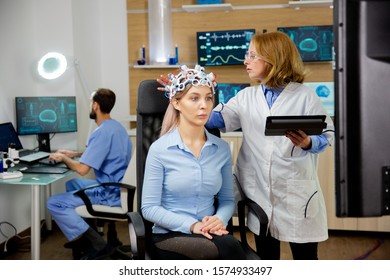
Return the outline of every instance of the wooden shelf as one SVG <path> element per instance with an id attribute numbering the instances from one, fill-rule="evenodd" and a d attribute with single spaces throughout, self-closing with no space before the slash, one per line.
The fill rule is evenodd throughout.
<path id="1" fill-rule="evenodd" d="M 178 65 L 165 65 L 163 64 L 159 65 L 161 64 L 151 65 L 132 65 L 130 64 L 129 66 L 134 68 L 151 69 L 168 68 L 175 68 L 175 69 L 180 67 L 180 65 L 176 64 Z"/>
<path id="2" fill-rule="evenodd" d="M 232 6 L 230 3 L 227 3 L 223 4 L 212 4 L 192 5 L 183 5 L 182 8 L 187 12 L 194 12 L 192 13 L 201 12 L 220 11 L 229 11 L 233 10 Z"/>
<path id="3" fill-rule="evenodd" d="M 299 0 L 301 1 L 289 1 L 289 7 L 295 9 L 306 8 L 325 7 L 333 8 L 333 0 L 323 0 L 309 1 L 303 0 L 305 1 Z"/>
<path id="4" fill-rule="evenodd" d="M 145 69 L 179 69 L 181 65 L 187 65 L 187 66 L 199 64 L 196 62 L 185 62 L 187 63 L 182 63 L 174 65 L 160 64 L 145 65 L 129 64 L 129 67 Z"/>
<path id="5" fill-rule="evenodd" d="M 317 7 L 322 8 L 326 7 L 333 8 L 333 4 L 334 0 L 302 0 L 298 1 L 289 1 L 288 3 L 280 4 L 271 4 L 249 5 L 243 5 L 233 6 L 229 3 L 219 4 L 211 4 L 189 5 L 184 5 L 180 8 L 173 8 L 172 11 L 177 12 L 190 12 L 194 13 L 203 12 L 224 11 L 226 12 L 236 10 L 245 10 L 268 9 L 279 9 L 292 8 L 296 9 L 305 8 L 313 8 Z M 128 10 L 127 13 L 148 13 L 147 9 L 143 10 Z"/>

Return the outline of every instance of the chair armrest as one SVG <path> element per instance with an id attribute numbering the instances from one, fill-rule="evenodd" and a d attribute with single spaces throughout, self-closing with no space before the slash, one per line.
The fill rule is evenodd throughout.
<path id="1" fill-rule="evenodd" d="M 142 216 L 137 212 L 130 212 L 128 213 L 127 214 L 128 218 L 128 222 L 130 237 L 131 251 L 133 255 L 133 258 L 138 259 L 145 259 L 145 227 Z"/>
<path id="2" fill-rule="evenodd" d="M 265 237 L 267 233 L 268 223 L 268 217 L 262 207 L 252 200 L 248 198 L 243 190 L 236 174 L 233 174 L 234 183 L 239 191 L 240 195 L 242 199 L 237 203 L 238 214 L 239 226 L 241 242 L 247 245 L 246 232 L 246 227 L 245 218 L 247 209 L 251 211 L 258 219 L 260 224 L 260 228 L 259 232 L 253 234 L 259 235 L 257 236 Z"/>
<path id="3" fill-rule="evenodd" d="M 256 217 L 260 223 L 260 227 L 259 232 L 255 232 L 256 235 L 264 237 L 266 236 L 268 224 L 268 217 L 264 210 L 255 202 L 247 198 L 239 201 L 237 206 L 238 210 L 238 217 L 240 234 L 241 242 L 245 244 L 247 244 L 246 233 L 246 222 L 245 224 L 246 209 L 250 210 Z"/>
<path id="4" fill-rule="evenodd" d="M 136 187 L 128 184 L 115 182 L 108 182 L 104 183 L 101 183 L 92 185 L 80 190 L 77 191 L 73 194 L 79 196 L 83 201 L 89 213 L 94 216 L 98 216 L 110 218 L 126 219 L 127 218 L 126 214 L 110 213 L 105 212 L 97 211 L 94 209 L 92 204 L 85 192 L 88 190 L 100 187 L 118 187 L 127 189 L 129 193 L 129 203 L 131 203 L 131 207 L 129 207 L 129 211 L 132 211 L 133 208 L 132 205 L 134 198 Z"/>

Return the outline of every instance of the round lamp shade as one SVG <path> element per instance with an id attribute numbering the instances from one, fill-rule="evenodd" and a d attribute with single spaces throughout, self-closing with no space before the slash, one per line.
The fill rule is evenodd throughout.
<path id="1" fill-rule="evenodd" d="M 67 61 L 64 55 L 56 52 L 50 52 L 46 54 L 39 60 L 38 65 L 38 69 L 37 69 L 40 76 L 44 78 L 49 80 L 58 78 L 60 76 L 66 71 L 67 67 Z"/>

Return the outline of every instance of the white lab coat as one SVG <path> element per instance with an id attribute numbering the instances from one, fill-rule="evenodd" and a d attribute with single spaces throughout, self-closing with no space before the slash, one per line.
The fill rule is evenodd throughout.
<path id="1" fill-rule="evenodd" d="M 320 99 L 312 89 L 299 83 L 289 83 L 281 93 L 270 109 L 269 109 L 261 86 L 252 86 L 241 91 L 226 104 L 221 112 L 225 123 L 224 133 L 241 128 L 243 132 L 242 146 L 239 152 L 235 171 L 247 197 L 258 203 L 267 213 L 269 220 L 269 229 L 272 236 L 280 241 L 300 243 L 325 241 L 328 237 L 325 203 L 317 174 L 318 154 L 311 153 L 295 146 L 292 157 L 293 144 L 286 136 L 264 136 L 266 117 L 271 115 L 328 115 Z M 248 226 L 253 232 L 258 232 L 259 222 L 249 213 L 248 220 Z M 327 130 L 334 130 L 332 119 L 327 116 Z M 334 132 L 325 132 L 327 139 L 330 145 L 333 140 Z M 221 106 L 215 109 L 220 110 Z"/>

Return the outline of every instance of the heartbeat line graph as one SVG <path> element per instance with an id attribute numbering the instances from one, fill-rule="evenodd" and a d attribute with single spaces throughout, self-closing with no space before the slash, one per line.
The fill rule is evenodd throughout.
<path id="1" fill-rule="evenodd" d="M 244 59 L 235 57 L 234 55 L 230 55 L 225 59 L 221 56 L 220 55 L 213 58 L 211 62 L 214 64 L 219 58 L 223 63 L 227 64 L 228 63 L 230 59 L 232 59 L 239 62 L 244 62 Z"/>
<path id="2" fill-rule="evenodd" d="M 214 32 L 212 36 L 209 37 L 214 40 L 215 43 L 218 39 L 226 39 L 224 40 L 229 41 L 231 39 L 236 40 L 234 39 L 240 40 L 240 38 L 246 38 L 247 36 L 245 32 L 244 32 L 241 34 L 231 34 L 228 32 L 227 32 L 223 35 L 219 36 L 215 33 Z"/>
<path id="3" fill-rule="evenodd" d="M 200 65 L 234 65 L 243 63 L 245 54 L 249 46 L 250 40 L 255 32 L 254 28 L 245 30 L 238 30 L 199 32 L 197 33 L 198 53 L 198 61 Z"/>

